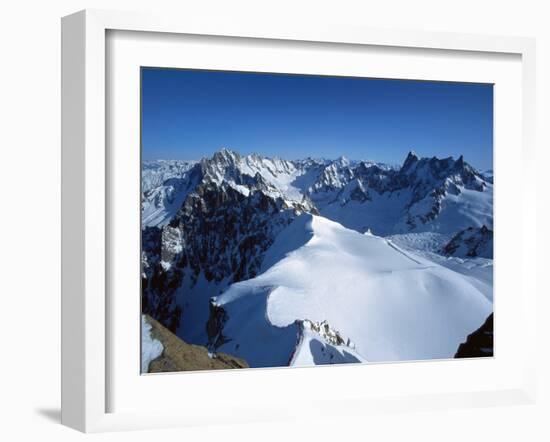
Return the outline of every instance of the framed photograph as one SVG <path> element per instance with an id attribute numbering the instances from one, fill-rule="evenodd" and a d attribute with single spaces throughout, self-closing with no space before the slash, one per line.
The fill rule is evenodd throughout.
<path id="1" fill-rule="evenodd" d="M 417 80 L 141 67 L 141 139 L 142 373 L 222 369 L 386 362 L 493 356 L 493 84 Z M 409 146 L 421 146 L 427 153 L 418 155 Z M 236 150 L 221 146 L 237 144 Z"/>
<path id="2" fill-rule="evenodd" d="M 534 400 L 535 382 L 532 364 L 535 300 L 533 265 L 535 241 L 532 225 L 535 193 L 517 184 L 534 159 L 534 43 L 531 39 L 307 25 L 303 28 L 247 23 L 225 23 L 102 11 L 85 11 L 63 18 L 62 351 L 62 422 L 86 432 L 206 424 L 210 422 L 247 422 L 295 417 L 366 414 L 371 412 L 526 403 Z"/>

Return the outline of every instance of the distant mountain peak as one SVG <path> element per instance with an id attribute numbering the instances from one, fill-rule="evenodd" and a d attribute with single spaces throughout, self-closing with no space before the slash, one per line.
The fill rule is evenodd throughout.
<path id="1" fill-rule="evenodd" d="M 335 162 L 339 163 L 339 165 L 344 166 L 349 166 L 351 163 L 349 159 L 345 156 L 341 156 L 337 158 Z"/>
<path id="2" fill-rule="evenodd" d="M 244 198 L 259 191 L 272 199 L 283 201 L 285 206 L 326 215 L 357 231 L 364 232 L 369 227 L 379 234 L 383 234 L 432 228 L 455 231 L 468 227 L 468 216 L 459 216 L 460 222 L 452 224 L 452 228 L 445 223 L 432 225 L 441 212 L 452 205 L 470 197 L 462 194 L 464 189 L 482 192 L 489 188 L 488 193 L 479 200 L 483 207 L 474 209 L 476 213 L 483 213 L 482 222 L 492 225 L 492 180 L 479 173 L 466 162 L 463 156 L 442 158 L 432 157 L 420 158 L 412 149 L 407 155 L 402 166 L 393 167 L 370 161 L 351 161 L 343 156 L 336 159 L 313 159 L 289 160 L 255 154 L 243 155 L 224 146 L 211 157 L 202 159 L 198 164 L 174 162 L 170 163 L 144 164 L 141 181 L 144 185 L 143 218 L 144 226 L 161 226 L 167 224 L 175 215 L 188 196 L 196 193 L 198 186 L 206 183 L 241 194 Z M 452 195 L 452 199 L 445 203 L 448 195 Z"/>
<path id="3" fill-rule="evenodd" d="M 413 165 L 417 163 L 420 159 L 416 153 L 412 150 L 410 151 L 409 151 L 401 169 L 404 172 L 410 170 Z"/>
<path id="4" fill-rule="evenodd" d="M 219 151 L 215 152 L 212 158 L 213 160 L 218 161 L 222 160 L 222 161 L 226 162 L 230 161 L 233 162 L 238 161 L 241 157 L 239 153 L 228 148 L 224 147 L 222 147 Z"/>

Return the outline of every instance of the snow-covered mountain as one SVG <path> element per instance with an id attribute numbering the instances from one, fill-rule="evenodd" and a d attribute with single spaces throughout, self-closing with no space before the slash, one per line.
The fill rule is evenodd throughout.
<path id="1" fill-rule="evenodd" d="M 253 155 L 243 156 L 224 148 L 211 157 L 195 162 L 155 162 L 144 164 L 142 186 L 142 309 L 187 342 L 243 357 L 250 366 L 291 365 L 452 357 L 467 335 L 480 326 L 492 309 L 492 290 L 485 261 L 472 263 L 439 255 L 441 248 L 462 230 L 492 228 L 493 184 L 461 158 L 420 158 L 411 152 L 400 167 L 364 161 L 314 159 L 290 160 Z M 406 250 L 395 245 L 406 242 Z M 381 236 L 393 235 L 391 241 Z"/>
<path id="2" fill-rule="evenodd" d="M 198 162 L 194 161 L 166 160 L 142 161 L 141 182 L 142 220 L 142 225 L 157 225 L 169 219 L 182 204 L 186 195 L 186 190 L 185 186 L 189 180 L 188 171 Z"/>
<path id="3" fill-rule="evenodd" d="M 494 179 L 494 173 L 493 169 L 489 169 L 482 172 L 482 175 L 486 181 L 493 183 Z"/>
<path id="4" fill-rule="evenodd" d="M 231 285 L 222 295 L 212 298 L 213 307 L 224 310 L 225 319 L 211 336 L 213 348 L 244 358 L 253 367 L 279 366 L 296 363 L 295 354 L 300 354 L 299 363 L 314 363 L 326 353 L 331 352 L 342 361 L 391 361 L 453 357 L 464 337 L 477 328 L 492 311 L 492 304 L 485 295 L 460 274 L 415 255 L 405 252 L 383 238 L 372 235 L 363 235 L 324 218 L 304 213 L 279 235 L 264 257 L 266 270 L 257 277 Z M 325 321 L 342 336 L 337 344 L 308 326 L 304 335 L 304 321 L 315 323 Z"/>
<path id="5" fill-rule="evenodd" d="M 191 167 L 188 162 L 181 168 L 190 167 L 187 173 L 166 181 L 162 185 L 148 191 L 143 197 L 143 226 L 162 226 L 167 224 L 173 217 L 189 193 L 202 181 L 228 186 L 239 192 L 246 194 L 259 189 L 271 197 L 280 198 L 290 204 L 299 203 L 309 207 L 309 211 L 316 212 L 349 228 L 363 232 L 369 229 L 376 234 L 384 235 L 414 231 L 434 231 L 444 233 L 452 233 L 470 227 L 492 226 L 493 185 L 487 178 L 465 162 L 463 158 L 420 158 L 411 151 L 400 168 L 392 168 L 387 165 L 361 161 L 355 163 L 343 158 L 332 161 L 311 159 L 292 161 L 253 155 L 243 156 L 224 148 L 209 159 L 204 159 Z"/>
<path id="6" fill-rule="evenodd" d="M 163 185 L 166 180 L 173 178 L 182 178 L 185 173 L 197 162 L 195 161 L 167 160 L 145 160 L 142 162 L 141 181 L 141 191 L 146 192 L 159 186 Z"/>
<path id="7" fill-rule="evenodd" d="M 451 256 L 466 257 L 476 257 L 478 256 L 493 259 L 493 231 L 484 225 L 480 228 L 470 227 L 460 231 L 443 247 L 442 252 L 447 255 Z"/>

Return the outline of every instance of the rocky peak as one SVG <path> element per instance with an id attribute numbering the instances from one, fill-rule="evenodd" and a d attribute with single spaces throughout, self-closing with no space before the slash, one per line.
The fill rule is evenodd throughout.
<path id="1" fill-rule="evenodd" d="M 238 170 L 240 159 L 240 155 L 225 148 L 218 151 L 210 158 L 203 158 L 200 162 L 200 166 L 203 177 L 208 180 L 213 181 L 221 182 L 229 171 L 233 171 Z"/>
<path id="2" fill-rule="evenodd" d="M 238 163 L 241 158 L 240 154 L 237 152 L 224 147 L 219 150 L 220 151 L 215 152 L 212 158 L 213 161 L 218 162 L 224 164 L 232 164 L 234 165 Z"/>
<path id="3" fill-rule="evenodd" d="M 408 154 L 401 168 L 401 173 L 406 173 L 412 170 L 413 166 L 419 161 L 419 158 L 415 152 L 411 150 Z"/>
<path id="4" fill-rule="evenodd" d="M 444 255 L 465 258 L 474 257 L 493 258 L 493 231 L 484 225 L 480 227 L 472 227 L 462 230 L 455 234 L 451 240 L 443 247 L 442 252 Z"/>
<path id="5" fill-rule="evenodd" d="M 340 167 L 343 167 L 350 166 L 351 162 L 350 161 L 347 157 L 343 156 L 339 156 L 335 161 Z"/>
<path id="6" fill-rule="evenodd" d="M 250 156 L 242 157 L 237 153 L 226 149 L 222 149 L 214 154 L 211 159 L 203 159 L 201 162 L 201 169 L 204 183 L 215 183 L 219 185 L 226 186 L 240 187 L 243 192 L 247 193 L 254 190 L 265 190 L 270 189 L 276 192 L 272 184 L 266 181 L 259 172 L 262 167 L 262 159 L 258 156 Z"/>

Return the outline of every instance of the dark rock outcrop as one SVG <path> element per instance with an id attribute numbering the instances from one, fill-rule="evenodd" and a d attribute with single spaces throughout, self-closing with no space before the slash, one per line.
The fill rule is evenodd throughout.
<path id="1" fill-rule="evenodd" d="M 455 353 L 455 358 L 492 357 L 494 352 L 493 349 L 493 314 L 491 314 L 482 326 L 468 336 L 465 342 L 460 345 L 456 354 Z"/>

